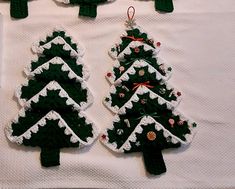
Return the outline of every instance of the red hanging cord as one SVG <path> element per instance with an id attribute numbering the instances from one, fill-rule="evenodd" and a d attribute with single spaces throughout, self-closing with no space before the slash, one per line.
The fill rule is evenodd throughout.
<path id="1" fill-rule="evenodd" d="M 135 13 L 135 8 L 132 6 L 130 6 L 127 10 L 127 15 L 129 20 L 133 20 Z"/>

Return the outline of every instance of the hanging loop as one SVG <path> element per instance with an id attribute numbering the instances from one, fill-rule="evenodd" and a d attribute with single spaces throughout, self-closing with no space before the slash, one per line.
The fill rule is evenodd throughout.
<path id="1" fill-rule="evenodd" d="M 135 13 L 135 8 L 132 6 L 130 6 L 127 10 L 128 21 L 129 20 L 133 20 Z"/>

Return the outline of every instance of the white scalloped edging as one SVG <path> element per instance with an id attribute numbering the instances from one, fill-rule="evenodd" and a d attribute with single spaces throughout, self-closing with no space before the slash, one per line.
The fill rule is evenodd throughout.
<path id="1" fill-rule="evenodd" d="M 68 98 L 66 102 L 67 105 L 73 105 L 74 109 L 80 110 L 84 110 L 93 103 L 93 96 L 88 88 L 85 83 L 86 82 L 82 82 L 81 85 L 82 89 L 86 89 L 87 91 L 87 102 L 81 102 L 79 106 L 70 96 L 69 98 L 69 96 L 65 90 L 60 86 L 58 82 L 54 81 L 50 81 L 41 91 L 28 100 L 23 98 L 21 98 L 22 91 L 21 90 L 23 86 L 28 86 L 28 81 L 26 84 L 22 85 L 16 89 L 15 94 L 16 98 L 17 98 L 19 103 L 22 107 L 25 106 L 29 107 L 32 101 L 36 103 L 39 99 L 39 96 L 46 96 L 47 94 L 47 89 L 50 90 L 56 90 L 60 89 L 60 94 L 59 92 L 60 97 L 64 97 Z"/>
<path id="2" fill-rule="evenodd" d="M 189 128 L 191 133 L 192 134 L 187 134 L 183 136 L 186 138 L 186 141 L 184 141 L 178 137 L 174 135 L 166 129 L 159 123 L 153 118 L 150 116 L 144 116 L 139 123 L 135 128 L 133 132 L 131 133 L 127 139 L 119 149 L 117 149 L 117 145 L 114 141 L 114 143 L 110 143 L 108 142 L 109 140 L 107 130 L 104 131 L 105 136 L 106 134 L 106 139 L 100 139 L 100 141 L 112 150 L 116 152 L 123 153 L 124 151 L 128 151 L 131 149 L 131 145 L 130 142 L 136 142 L 137 139 L 136 134 L 136 133 L 140 134 L 143 132 L 143 128 L 140 126 L 146 126 L 149 124 L 155 124 L 155 128 L 157 132 L 158 131 L 163 130 L 163 134 L 165 138 L 171 137 L 172 138 L 168 141 L 174 144 L 175 144 L 179 142 L 184 145 L 189 145 L 192 141 L 196 133 L 196 129 L 190 126 Z M 117 115 L 116 115 L 113 122 L 119 122 L 120 120 L 119 116 Z M 112 124 L 111 129 L 114 128 L 114 124 Z"/>
<path id="3" fill-rule="evenodd" d="M 171 104 L 172 106 L 173 107 L 168 106 L 171 108 L 175 109 L 179 104 L 181 102 L 182 98 L 181 96 L 176 99 L 178 100 L 170 102 L 166 100 L 162 97 L 152 91 L 148 88 L 144 86 L 139 86 L 138 88 L 132 96 L 123 106 L 119 108 L 117 105 L 113 106 L 112 105 L 111 95 L 109 94 L 114 94 L 116 93 L 116 89 L 114 85 L 112 85 L 110 89 L 110 92 L 103 100 L 103 104 L 110 110 L 114 113 L 117 113 L 123 109 L 124 107 L 128 107 L 130 110 L 133 105 L 132 106 L 132 102 L 138 102 L 139 100 L 138 94 L 139 95 L 145 94 L 148 93 L 151 95 L 149 97 L 152 99 L 158 98 L 158 102 L 160 105 L 166 102 L 167 104 Z M 109 102 L 105 101 L 105 98 L 109 98 L 111 100 L 107 101 Z"/>
<path id="4" fill-rule="evenodd" d="M 130 77 L 126 76 L 128 74 L 134 75 L 136 72 L 134 68 L 139 68 L 148 66 L 148 70 L 150 74 L 151 73 L 156 72 L 156 77 L 159 81 L 159 79 L 163 79 L 165 81 L 169 80 L 172 74 L 172 72 L 170 71 L 166 71 L 166 74 L 165 76 L 164 76 L 153 67 L 149 62 L 144 59 L 136 59 L 129 68 L 123 72 L 123 73 L 118 79 L 116 76 L 114 70 L 116 68 L 120 68 L 121 66 L 119 61 L 115 61 L 115 64 L 113 65 L 113 69 L 107 73 L 111 73 L 111 75 L 109 78 L 106 73 L 106 79 L 112 84 L 116 83 L 116 81 L 121 77 L 128 78 Z M 164 70 L 167 70 L 170 67 L 167 67 L 165 63 L 161 63 L 163 64 Z M 163 62 L 163 60 L 162 59 L 158 59 L 161 60 Z M 126 75 L 124 76 L 123 76 L 124 74 Z"/>
<path id="5" fill-rule="evenodd" d="M 58 127 L 62 128 L 65 127 L 65 132 L 64 130 L 65 135 L 71 135 L 70 140 L 71 143 L 75 143 L 79 142 L 81 145 L 78 146 L 80 147 L 88 145 L 89 145 L 94 142 L 98 135 L 98 131 L 94 124 L 89 121 L 83 113 L 79 112 L 79 114 L 78 114 L 80 118 L 85 117 L 86 121 L 86 123 L 90 123 L 92 124 L 93 132 L 93 137 L 88 137 L 86 142 L 80 139 L 67 124 L 65 121 L 56 111 L 52 110 L 43 117 L 35 124 L 22 134 L 19 136 L 13 136 L 12 133 L 13 133 L 12 126 L 11 127 L 12 122 L 5 128 L 5 132 L 7 137 L 10 141 L 18 144 L 19 145 L 23 143 L 23 139 L 30 139 L 32 134 L 32 133 L 36 133 L 39 131 L 40 127 L 42 127 L 46 125 L 46 120 L 59 120 L 58 125 Z M 15 118 L 13 122 L 16 123 L 17 123 L 19 118 L 25 116 L 25 113 L 26 109 L 24 108 L 22 108 L 19 113 L 17 117 Z"/>
<path id="6" fill-rule="evenodd" d="M 62 71 L 68 71 L 69 73 L 68 75 L 70 79 L 75 78 L 76 78 L 76 80 L 81 82 L 89 78 L 89 73 L 87 68 L 85 67 L 83 67 L 82 74 L 83 74 L 83 78 L 77 75 L 62 58 L 58 57 L 55 57 L 49 61 L 38 67 L 33 71 L 29 71 L 30 68 L 28 67 L 26 67 L 24 71 L 26 75 L 30 77 L 31 78 L 35 76 L 36 75 L 41 74 L 44 70 L 48 70 L 50 66 L 50 64 L 55 64 L 64 65 L 61 68 Z"/>
<path id="7" fill-rule="evenodd" d="M 32 72 L 31 63 L 30 65 L 25 67 L 24 69 L 24 73 L 28 76 L 32 76 L 31 77 L 35 75 L 35 70 L 44 70 L 42 69 L 48 70 L 49 68 L 49 64 L 61 64 L 65 65 L 66 68 L 62 69 L 64 71 L 71 71 L 71 69 L 74 74 L 75 74 L 68 64 L 60 57 L 57 56 L 48 61 L 38 67 L 33 71 Z M 89 76 L 90 76 L 87 66 L 83 64 L 84 63 L 80 60 L 82 59 L 77 59 L 76 64 L 77 65 L 82 65 L 82 72 L 83 78 L 80 79 L 87 80 L 88 80 Z M 81 76 L 78 76 L 76 73 L 77 77 L 79 77 Z M 35 63 L 37 61 L 36 59 Z"/>
<path id="8" fill-rule="evenodd" d="M 147 33 L 144 29 L 137 25 L 136 25 L 132 27 L 126 27 L 125 32 L 122 33 L 116 42 L 115 45 L 114 45 L 109 49 L 108 54 L 112 57 L 110 58 L 117 59 L 118 57 L 117 51 L 111 51 L 112 48 L 115 48 L 116 50 L 116 46 L 120 45 L 122 43 L 121 36 L 125 36 L 127 35 L 126 31 L 128 30 L 139 29 L 139 30 L 141 33 L 145 33 L 147 34 L 147 38 L 149 39 L 153 39 L 153 37 Z M 156 55 L 160 50 L 160 48 L 155 45 L 155 43 L 153 44 L 156 50 Z M 145 44 L 146 43 L 140 42 L 141 44 Z"/>

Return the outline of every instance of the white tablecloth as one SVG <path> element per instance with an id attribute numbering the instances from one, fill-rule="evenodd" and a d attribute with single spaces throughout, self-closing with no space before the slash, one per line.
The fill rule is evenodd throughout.
<path id="1" fill-rule="evenodd" d="M 0 93 L 0 187 L 7 188 L 31 188 L 62 187 L 78 188 L 82 187 L 99 188 L 220 188 L 235 187 L 235 118 L 234 114 L 235 106 L 234 100 L 235 94 L 235 57 L 234 53 L 235 47 L 235 0 L 174 0 L 175 10 L 172 14 L 160 14 L 154 11 L 154 1 L 120 0 L 98 7 L 98 15 L 95 20 L 78 18 L 78 7 L 68 7 L 58 6 L 54 1 L 44 0 L 34 0 L 29 2 L 29 15 L 27 19 L 15 21 L 9 17 L 9 1 L 0 1 L 0 11 L 4 15 L 3 60 L 1 76 L 2 76 L 2 87 Z M 167 60 L 173 66 L 174 72 L 170 82 L 181 90 L 184 96 L 179 109 L 194 119 L 198 124 L 198 132 L 189 148 L 165 151 L 163 155 L 168 169 L 167 173 L 160 176 L 148 176 L 145 171 L 141 154 L 123 155 L 118 155 L 108 150 L 97 140 L 90 148 L 78 149 L 62 149 L 61 154 L 61 166 L 52 168 L 42 168 L 39 159 L 40 148 L 23 147 L 10 143 L 6 140 L 3 130 L 6 124 L 18 113 L 19 107 L 13 96 L 15 88 L 25 81 L 25 77 L 22 72 L 24 67 L 29 64 L 33 56 L 30 50 L 30 44 L 56 25 L 63 25 L 74 38 L 83 43 L 86 48 L 84 60 L 89 67 L 91 75 L 88 84 L 94 95 L 95 101 L 93 105 L 86 110 L 86 114 L 95 122 L 100 129 L 108 127 L 111 123 L 113 115 L 102 105 L 102 99 L 109 90 L 109 85 L 104 76 L 107 70 L 111 68 L 112 59 L 107 55 L 107 50 L 124 30 L 124 22 L 126 18 L 126 9 L 131 5 L 136 6 L 136 22 L 162 43 L 161 57 Z"/>

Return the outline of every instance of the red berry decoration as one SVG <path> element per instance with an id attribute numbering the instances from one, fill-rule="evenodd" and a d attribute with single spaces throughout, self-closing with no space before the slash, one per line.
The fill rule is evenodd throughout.
<path id="1" fill-rule="evenodd" d="M 136 52 L 134 53 L 139 53 L 140 51 L 141 50 L 137 47 L 135 47 L 134 51 Z"/>
<path id="2" fill-rule="evenodd" d="M 107 77 L 111 77 L 112 75 L 113 74 L 109 72 L 108 74 L 107 72 Z"/>
<path id="3" fill-rule="evenodd" d="M 104 140 L 106 139 L 106 135 L 104 134 L 100 137 Z"/>
<path id="4" fill-rule="evenodd" d="M 162 43 L 158 42 L 156 43 L 157 47 L 160 47 L 162 45 L 160 44 Z"/>
<path id="5" fill-rule="evenodd" d="M 181 92 L 177 92 L 177 96 L 181 96 Z"/>

